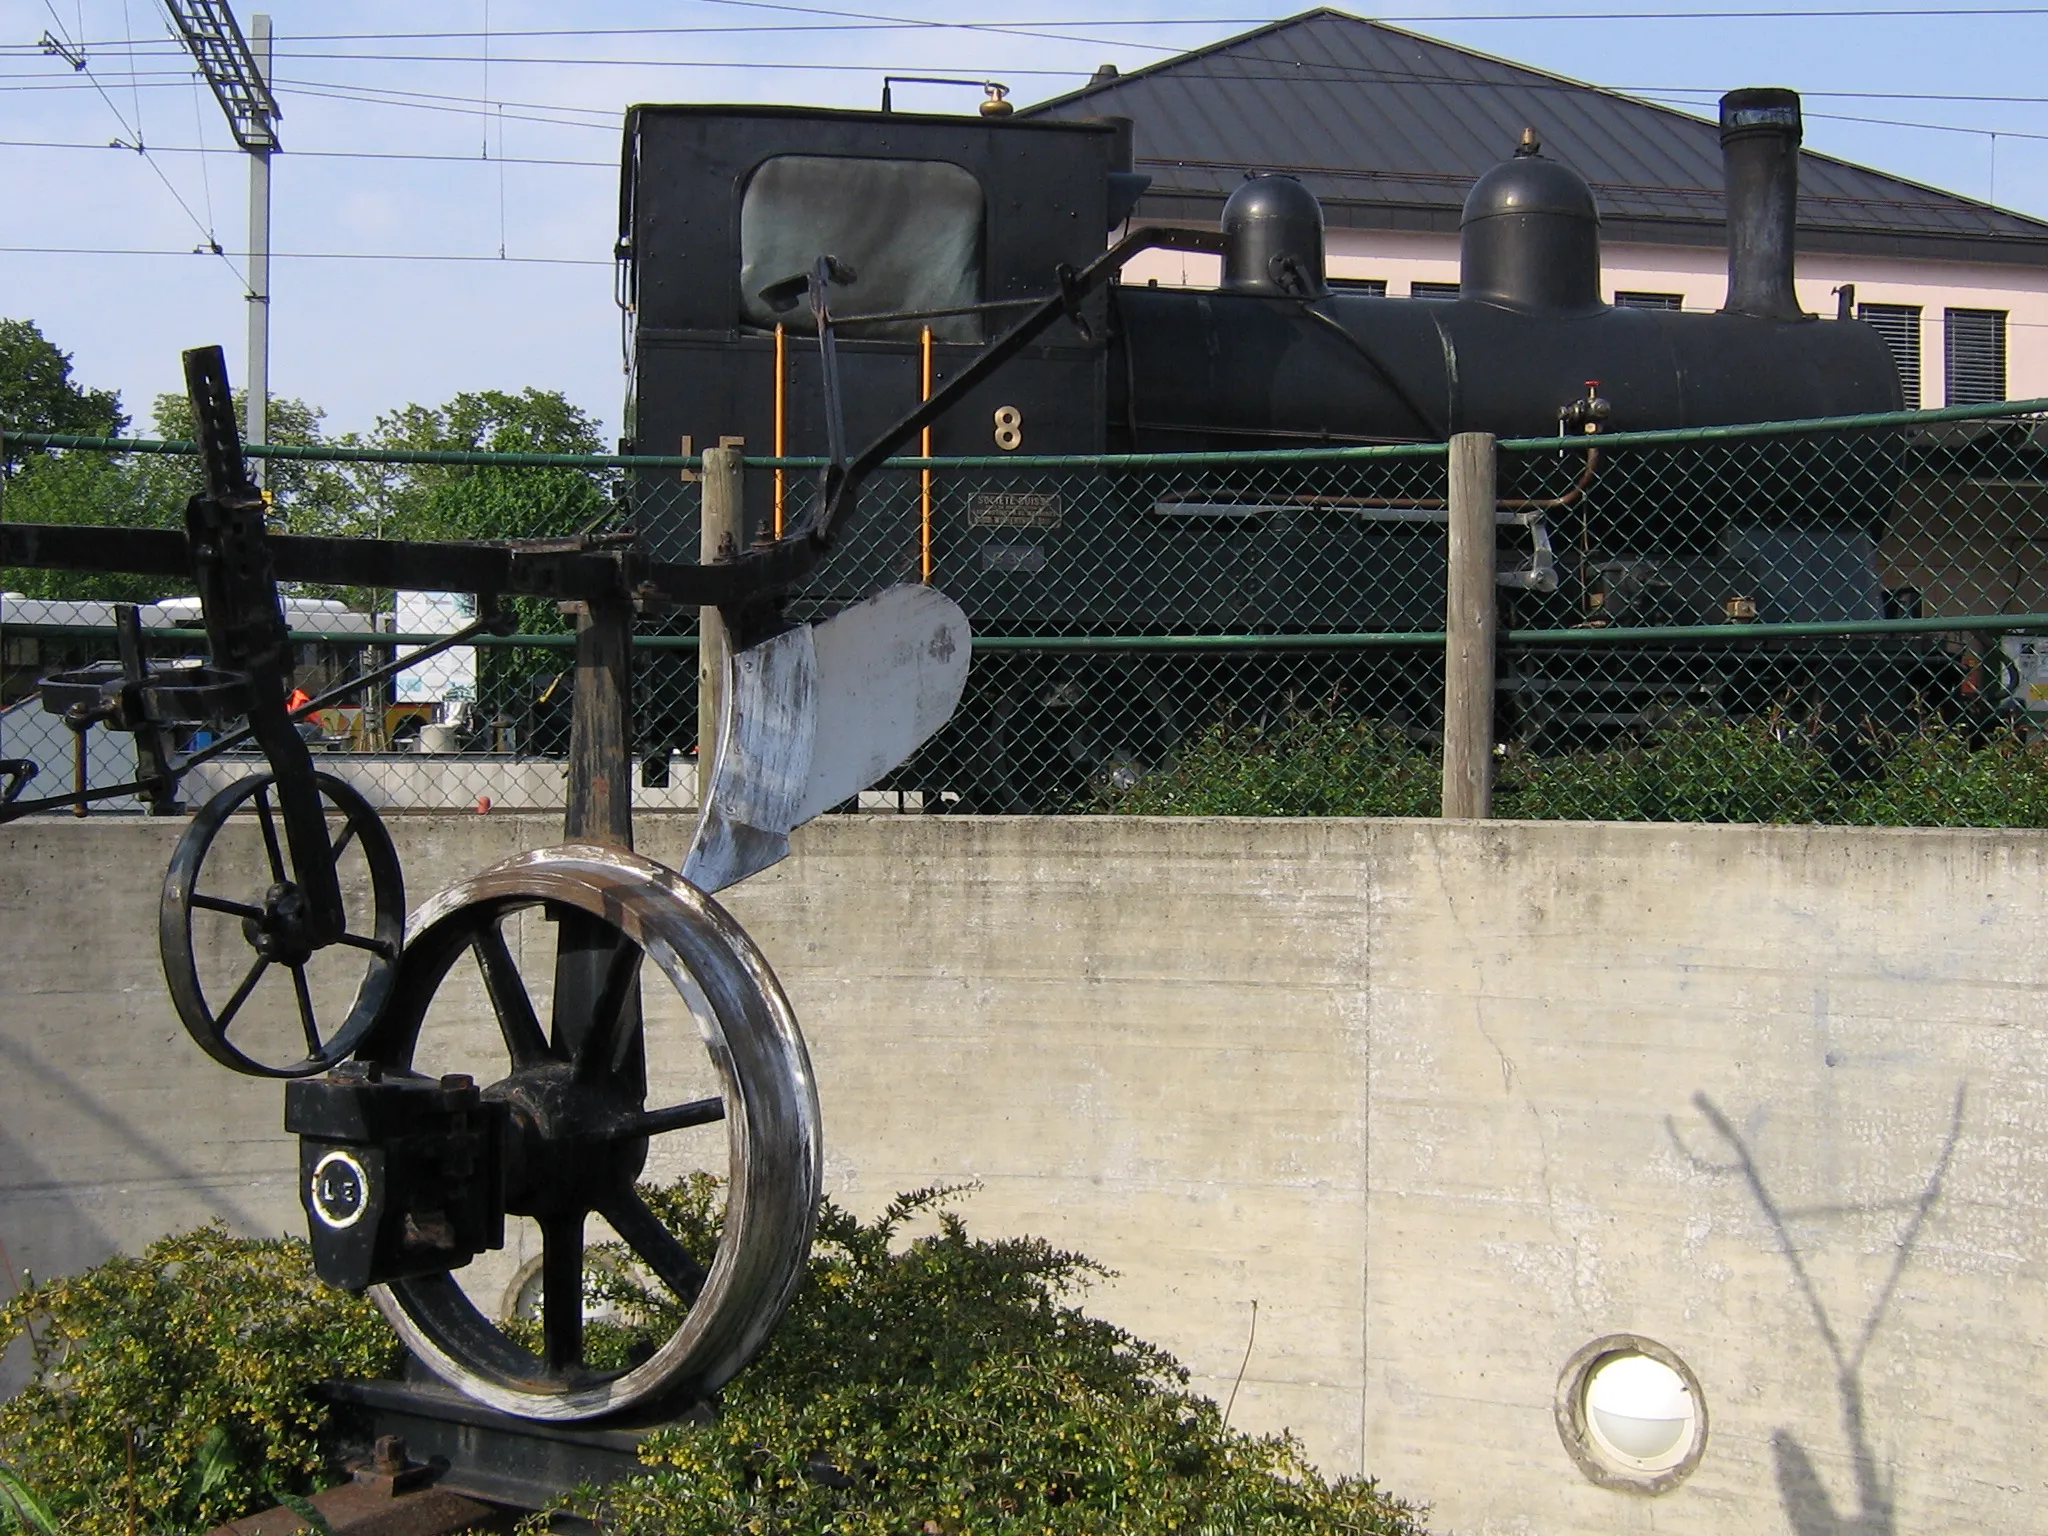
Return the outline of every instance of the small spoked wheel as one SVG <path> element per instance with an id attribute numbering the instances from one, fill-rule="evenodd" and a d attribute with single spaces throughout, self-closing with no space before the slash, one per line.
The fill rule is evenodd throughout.
<path id="1" fill-rule="evenodd" d="M 334 941 L 322 943 L 284 839 L 272 774 L 244 778 L 216 794 L 198 811 L 178 843 L 165 878 L 159 913 L 160 955 L 173 1004 L 188 1034 L 216 1061 L 246 1075 L 280 1078 L 312 1076 L 348 1057 L 389 1000 L 403 937 L 405 912 L 400 863 L 388 833 L 371 805 L 346 782 L 326 774 L 315 775 L 325 816 L 328 849 L 342 882 L 343 930 Z M 250 836 L 230 850 L 221 839 L 235 811 L 252 809 Z"/>
<path id="2" fill-rule="evenodd" d="M 374 1294 L 408 1347 L 443 1379 L 484 1404 L 532 1420 L 583 1421 L 717 1390 L 764 1345 L 804 1273 L 821 1185 L 821 1148 L 815 1083 L 794 1015 L 763 955 L 719 906 L 667 868 L 615 848 L 573 845 L 522 854 L 434 897 L 414 917 L 392 1008 L 357 1053 L 383 1070 L 440 1073 L 458 1064 L 481 1082 L 491 1073 L 438 1057 L 450 1037 L 509 1064 L 483 1095 L 506 1106 L 504 1183 L 507 1214 L 530 1219 L 538 1238 L 539 1326 L 489 1314 L 450 1272 L 395 1281 Z M 657 1156 L 724 1176 L 726 1201 L 713 1252 L 686 1248 L 636 1186 L 656 1137 Z M 659 1304 L 657 1335 L 623 1356 L 607 1357 L 588 1309 L 592 1283 L 627 1269 Z M 649 1080 L 689 1097 L 649 1110 Z M 679 1036 L 697 1047 L 676 1063 L 658 1048 Z M 640 991 L 649 968 L 668 984 Z M 430 1009 L 435 1050 L 421 1047 Z"/>

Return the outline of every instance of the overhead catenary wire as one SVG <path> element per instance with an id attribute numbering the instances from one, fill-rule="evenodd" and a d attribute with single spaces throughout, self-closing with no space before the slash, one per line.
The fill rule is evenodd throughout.
<path id="1" fill-rule="evenodd" d="M 1724 85 L 1600 84 L 1555 75 L 1531 74 L 1525 66 L 1513 66 L 1522 77 L 1509 82 L 1493 78 L 1232 52 L 1214 59 L 1214 66 L 1175 67 L 1174 79 L 1297 80 L 1307 78 L 1390 85 L 1438 85 L 1566 91 L 1592 89 L 1624 94 L 1719 97 Z M 281 60 L 391 64 L 455 65 L 484 62 L 491 66 L 745 69 L 769 72 L 815 70 L 874 74 L 902 70 L 950 72 L 973 84 L 995 67 L 957 63 L 846 63 L 769 59 L 715 59 L 653 56 L 609 57 L 569 54 L 523 55 L 492 51 L 487 61 L 480 54 L 330 52 L 280 45 L 273 56 Z M 2048 105 L 2048 94 L 1872 90 L 1801 86 L 1801 96 L 1814 99 L 1928 101 L 1979 104 Z M 1079 67 L 1037 67 L 1006 60 L 999 68 L 1009 74 L 1049 78 L 1090 78 L 1093 70 Z M 182 69 L 149 70 L 131 65 L 121 80 L 187 79 Z M 0 73 L 0 81 L 48 80 L 44 71 Z M 1280 73 L 1261 76 L 1246 65 L 1272 64 Z M 507 103 L 558 110 L 590 110 L 543 103 Z M 845 28 L 821 27 L 774 30 L 837 32 Z M 346 87 L 349 82 L 305 81 L 297 83 Z"/>
<path id="2" fill-rule="evenodd" d="M 994 18 L 976 22 L 878 16 L 818 8 L 762 4 L 752 0 L 752 8 L 832 17 L 833 22 L 507 29 L 494 27 L 492 35 L 500 41 L 527 38 L 642 37 L 790 32 L 821 30 L 966 30 L 1085 26 L 1115 29 L 1185 29 L 1193 27 L 1263 26 L 1285 18 L 1281 14 L 1211 17 L 1116 18 L 1102 15 L 1056 18 Z M 1372 20 L 1398 25 L 1528 22 L 1672 22 L 1722 20 L 1779 20 L 1986 17 L 2027 17 L 2048 15 L 2048 6 L 1963 6 L 1911 5 L 1840 7 L 1784 6 L 1690 10 L 1494 11 L 1376 14 Z M 483 36 L 477 28 L 453 28 L 427 31 L 300 33 L 298 42 L 352 42 L 464 40 Z M 0 53 L 36 53 L 34 44 L 0 43 Z M 80 46 L 106 48 L 119 39 L 85 41 Z M 709 3 L 739 3 L 743 0 L 705 0 Z M 858 19 L 862 25 L 848 29 L 846 22 Z"/>
<path id="3" fill-rule="evenodd" d="M 1345 180 L 1378 181 L 1462 186 L 1472 178 L 1459 172 L 1291 164 L 1265 167 L 1294 175 L 1309 175 Z M 297 158 L 385 160 L 471 166 L 478 164 L 477 156 L 388 151 L 294 150 Z M 1596 191 L 1718 198 L 1723 194 L 1720 187 L 1602 181 L 1594 184 Z M 586 169 L 616 173 L 618 166 L 616 159 L 576 159 L 503 155 L 492 157 L 501 165 Z M 1801 201 L 1820 205 L 1913 207 L 1921 205 L 1904 199 L 1875 199 L 1864 196 L 1803 191 Z M 118 147 L 96 142 L 0 140 L 0 147 L 99 152 Z M 1138 162 L 1159 169 L 1177 168 L 1234 172 L 1244 169 L 1242 162 L 1144 159 Z M 204 155 L 240 154 L 216 146 L 152 146 L 152 153 Z M 2048 138 L 1996 129 L 1997 135 L 2025 138 Z"/>
<path id="4" fill-rule="evenodd" d="M 195 130 L 195 137 L 203 142 L 205 136 L 204 127 L 204 115 L 201 104 L 201 78 L 195 70 L 191 80 Z M 207 209 L 207 221 L 210 227 L 216 224 L 211 193 L 210 171 L 203 153 L 200 158 L 200 168 Z"/>
<path id="5" fill-rule="evenodd" d="M 1220 59 L 1221 68 L 1175 68 L 1175 80 L 1204 79 L 1298 81 L 1306 77 L 1342 83 L 1499 88 L 1506 84 L 1517 90 L 1571 92 L 1592 89 L 1621 95 L 1719 97 L 1726 85 L 1595 83 L 1557 76 L 1517 78 L 1513 81 L 1330 62 L 1238 55 Z M 497 53 L 493 65 L 649 69 L 672 68 L 882 73 L 905 69 L 955 74 L 965 83 L 978 83 L 992 71 L 1033 78 L 1090 79 L 1093 70 L 1080 67 L 1037 67 L 1006 61 L 1001 66 L 953 63 L 838 63 L 821 61 L 655 57 L 610 58 L 570 55 L 522 56 Z M 2048 94 L 1990 93 L 1848 89 L 1806 85 L 1798 88 L 1803 98 L 1855 101 L 1891 101 L 2002 105 L 2048 105 Z M 477 62 L 475 56 L 451 54 L 358 54 L 324 53 L 279 47 L 274 57 L 303 61 L 458 65 Z M 186 83 L 191 71 L 181 68 L 145 69 L 132 67 L 118 76 L 119 83 L 142 82 L 145 89 Z M 64 89 L 87 89 L 90 84 L 51 78 L 45 70 L 0 72 L 0 82 L 38 82 Z M 343 81 L 283 80 L 279 83 L 376 90 L 393 88 L 354 85 Z M 507 102 L 511 105 L 566 111 L 598 111 L 564 104 Z M 1273 64 L 1281 72 L 1265 76 L 1244 68 L 1245 63 Z"/>
<path id="6" fill-rule="evenodd" d="M 77 61 L 73 72 L 82 75 L 104 102 L 127 137 L 128 143 L 120 146 L 134 151 L 154 173 L 200 235 L 202 243 L 199 253 L 217 257 L 246 289 L 246 280 L 222 248 L 212 227 L 200 219 L 185 198 L 151 154 L 143 137 L 138 96 L 135 122 L 131 124 L 96 76 L 83 49 L 73 43 Z M 61 35 L 64 26 L 50 0 L 44 2 Z"/>
<path id="7" fill-rule="evenodd" d="M 611 258 L 589 258 L 534 256 L 504 256 L 480 253 L 417 253 L 324 251 L 271 252 L 271 260 L 325 260 L 439 262 L 478 262 L 612 268 L 615 264 Z M 125 257 L 186 257 L 206 253 L 172 248 L 0 245 L 0 254 Z"/>
<path id="8" fill-rule="evenodd" d="M 883 66 L 816 61 L 624 59 L 563 57 L 525 57 L 504 52 L 507 40 L 519 38 L 600 38 L 717 32 L 807 32 L 827 29 L 827 23 L 789 18 L 830 18 L 830 28 L 842 30 L 943 30 L 1027 35 L 1017 30 L 1078 24 L 1059 21 L 988 19 L 970 23 L 758 0 L 705 0 L 739 9 L 774 13 L 776 22 L 725 27 L 557 28 L 508 31 L 492 26 L 487 12 L 485 29 L 383 34 L 342 32 L 309 35 L 280 50 L 281 56 L 386 64 L 400 61 L 439 66 L 462 61 L 463 53 L 342 52 L 305 47 L 307 43 L 358 41 L 389 44 L 410 39 L 481 40 L 484 84 L 480 97 L 315 79 L 282 80 L 303 94 L 363 104 L 474 114 L 482 117 L 482 158 L 500 159 L 500 248 L 505 248 L 507 191 L 502 184 L 506 166 L 514 163 L 611 171 L 613 159 L 505 155 L 503 138 L 505 118 L 548 126 L 594 128 L 609 134 L 617 133 L 617 110 L 538 101 L 505 102 L 491 99 L 489 70 L 496 65 L 774 70 L 787 69 L 874 74 Z M 1401 72 L 1358 66 L 1296 63 L 1226 55 L 1215 69 L 1180 73 L 1214 78 L 1296 80 L 1306 78 L 1369 81 L 1378 85 L 1492 89 L 1508 83 L 1518 90 L 1609 90 L 1644 97 L 1719 94 L 1712 87 L 1592 87 L 1559 79 L 1485 80 L 1418 71 Z M 1642 13 L 1646 19 L 1828 15 L 2048 15 L 2048 6 L 1987 6 L 1956 8 L 1873 6 L 1850 9 L 1764 9 Z M 1808 111 L 1808 118 L 1926 131 L 2048 141 L 2048 135 L 2019 128 L 1908 120 L 1850 113 Z M 1922 92 L 1807 91 L 1809 98 L 1851 101 L 1916 100 L 1981 104 L 2044 105 L 2048 97 Z M 213 238 L 210 219 L 202 221 L 153 157 L 157 153 L 226 153 L 204 146 L 146 147 L 144 158 L 207 241 L 209 252 L 228 260 Z M 1272 21 L 1272 17 L 1200 18 L 1142 19 L 1086 18 L 1107 28 L 1218 26 Z M 405 151 L 305 150 L 309 158 L 461 162 L 471 157 Z M 344 252 L 299 252 L 296 259 L 461 260 L 484 259 L 463 254 Z M 139 105 L 139 90 L 156 87 L 155 75 L 164 76 L 163 85 L 190 86 L 190 71 L 152 71 L 131 67 L 126 82 Z M 155 49 L 177 46 L 173 38 L 154 43 L 131 38 L 105 46 L 126 49 L 131 62 L 155 56 Z M 1635 12 L 1534 12 L 1514 19 L 1568 18 L 1626 19 Z M 1005 66 L 1005 73 L 1060 79 L 1083 78 L 1083 71 Z M 1482 18 L 1483 12 L 1422 17 L 1384 17 L 1376 19 L 1449 24 Z M 93 88 L 114 108 L 101 80 L 110 77 L 105 71 L 85 82 L 49 82 L 61 88 Z M 53 254 L 81 252 L 80 246 L 15 247 Z M 494 154 L 490 139 L 490 118 L 499 119 L 499 141 Z M 46 147 L 33 141 L 0 141 L 12 148 Z M 105 254 L 171 254 L 104 248 Z M 548 262 L 587 264 L 577 258 L 538 258 Z M 968 76 L 977 72 L 957 65 L 940 67 Z M 139 121 L 130 134 L 140 143 Z M 115 108 L 115 117 L 127 127 L 126 117 Z M 205 183 L 210 210 L 210 180 Z"/>
<path id="9" fill-rule="evenodd" d="M 1721 95 L 1720 87 L 1601 85 L 1563 79 L 1503 81 L 1456 76 L 1390 72 L 1371 67 L 1272 60 L 1258 61 L 1287 66 L 1274 74 L 1255 73 L 1233 59 L 1225 69 L 1177 71 L 1176 80 L 1217 79 L 1243 82 L 1356 83 L 1390 87 L 1413 86 L 1571 93 L 1588 89 L 1637 97 L 1650 105 L 1683 110 L 1705 104 L 1660 98 Z M 485 102 L 476 97 L 279 76 L 278 83 L 324 98 L 457 112 L 568 127 L 616 128 L 616 109 L 536 102 Z M 878 74 L 893 66 L 808 61 L 516 58 L 497 57 L 491 62 L 556 67 L 685 67 L 697 69 Z M 2048 134 L 2013 127 L 1934 122 L 1839 112 L 1807 111 L 1809 121 L 1834 121 L 1910 130 L 2048 141 Z M 2048 96 L 1802 89 L 1807 99 L 1923 101 L 1997 105 L 2048 105 Z M 1004 66 L 1007 75 L 1057 79 L 1087 79 L 1083 70 Z M 380 57 L 376 62 L 461 63 L 459 56 Z M 972 85 L 985 72 L 954 65 L 945 67 Z M 86 88 L 68 80 L 21 87 L 25 90 Z M 580 113 L 602 122 L 525 115 L 532 113 Z M 0 80 L 43 80 L 41 75 L 0 75 Z M 138 80 L 153 74 L 167 72 L 137 72 Z"/>
<path id="10" fill-rule="evenodd" d="M 466 154 L 362 150 L 324 150 L 296 148 L 292 152 L 295 159 L 323 158 L 361 160 L 384 160 L 443 163 L 474 166 L 478 157 Z M 569 159 L 534 156 L 498 157 L 504 164 L 551 167 L 598 168 L 617 171 L 617 160 Z M 104 142 L 0 139 L 0 148 L 19 148 L 102 152 L 114 147 Z M 151 145 L 151 153 L 205 156 L 240 156 L 243 152 L 216 145 Z"/>
<path id="11" fill-rule="evenodd" d="M 306 35 L 300 42 L 466 40 L 494 35 L 500 38 L 644 37 L 813 31 L 911 30 L 964 32 L 1030 40 L 1077 42 L 1098 46 L 1135 47 L 1167 54 L 1181 51 L 1180 44 L 1150 43 L 1131 37 L 1102 38 L 1076 36 L 1047 29 L 1079 25 L 1132 29 L 1265 25 L 1284 18 L 1265 16 L 1226 18 L 1105 18 L 956 21 L 780 3 L 775 0 L 701 0 L 705 3 L 830 19 L 819 23 L 716 27 L 698 26 L 530 29 L 484 33 L 469 29 L 403 33 L 339 33 Z M 2004 17 L 2048 16 L 2048 6 L 1956 6 L 1776 7 L 1673 11 L 1472 12 L 1374 17 L 1377 23 L 1452 26 L 1468 23 L 1670 21 Z M 291 56 L 391 61 L 395 55 L 364 53 L 317 56 L 298 51 Z M 454 62 L 460 55 L 423 55 L 422 62 Z M 0 52 L 30 51 L 29 45 L 0 45 Z M 758 67 L 779 67 L 771 61 L 750 61 Z"/>
<path id="12" fill-rule="evenodd" d="M 544 103 L 495 103 L 485 108 L 473 98 L 426 92 L 401 92 L 392 88 L 347 86 L 331 82 L 313 82 L 281 78 L 277 81 L 306 95 L 365 104 L 483 116 L 502 116 L 505 120 L 616 133 L 618 110 Z M 1804 114 L 1808 121 L 1836 121 L 1909 130 L 2003 137 L 2033 141 L 2048 141 L 2048 133 L 2014 128 L 1930 122 L 1856 114 L 1808 111 Z M 816 63 L 789 63 L 766 66 L 744 61 L 683 61 L 693 68 L 752 70 L 767 68 L 795 71 L 820 71 L 882 74 L 883 66 Z M 1559 89 L 1594 89 L 1649 98 L 1644 88 L 1553 85 L 1515 82 L 1515 90 Z M 2048 105 L 2048 98 L 2013 97 L 2007 98 L 1942 97 L 1931 95 L 1908 99 L 1972 101 L 2002 101 L 2019 104 Z M 1082 79 L 1082 71 L 1030 70 L 1009 68 L 1004 73 Z M 585 112 L 606 120 L 576 120 L 532 115 L 538 112 Z M 1412 82 L 1484 88 L 1499 82 L 1445 80 L 1440 82 Z M 1236 73 L 1223 77 L 1235 80 L 1281 80 L 1295 77 L 1249 75 Z M 388 153 L 378 158 L 448 158 L 474 162 L 474 156 L 413 156 Z M 80 147 L 23 141 L 3 141 L 9 147 Z M 75 88 L 71 82 L 17 87 L 26 90 Z M 601 163 L 535 160 L 514 163 L 548 164 Z M 1812 92 L 1811 96 L 1855 96 L 1863 93 Z M 1683 108 L 1694 103 L 1665 103 L 1649 100 L 1648 104 Z M 966 85 L 979 81 L 965 78 L 971 71 L 959 70 Z M 523 111 L 504 111 L 516 105 L 527 109 Z M 332 156 L 343 156 L 349 152 L 329 151 Z"/>

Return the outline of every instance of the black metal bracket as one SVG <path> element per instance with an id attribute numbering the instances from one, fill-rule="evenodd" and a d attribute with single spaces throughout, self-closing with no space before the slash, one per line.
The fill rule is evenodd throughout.
<path id="1" fill-rule="evenodd" d="M 133 730 L 142 779 L 149 784 L 150 814 L 158 816 L 177 814 L 183 809 L 178 799 L 178 777 L 172 766 L 172 752 L 161 721 L 153 717 L 140 696 L 149 673 L 142 651 L 140 612 L 135 604 L 119 604 L 114 613 L 123 682 L 122 698 L 125 706 L 132 692 L 139 717 Z"/>
<path id="2" fill-rule="evenodd" d="M 8 806 L 15 802 L 29 781 L 35 777 L 39 771 L 37 763 L 27 759 L 0 759 L 0 785 L 0 807 Z"/>
<path id="3" fill-rule="evenodd" d="M 1066 317 L 1084 342 L 1092 343 L 1095 339 L 1094 332 L 1083 311 L 1082 305 L 1086 296 L 1079 284 L 1077 271 L 1070 264 L 1060 262 L 1055 271 Z"/>
<path id="4" fill-rule="evenodd" d="M 287 701 L 292 679 L 292 653 L 265 528 L 266 499 L 248 477 L 221 348 L 208 346 L 184 353 L 188 392 L 207 488 L 188 502 L 185 520 L 189 549 L 215 668 L 247 679 L 246 716 L 249 728 L 271 766 L 294 876 L 307 905 L 306 936 L 318 947 L 337 941 L 346 926 L 339 883 L 310 750 L 290 718 Z"/>

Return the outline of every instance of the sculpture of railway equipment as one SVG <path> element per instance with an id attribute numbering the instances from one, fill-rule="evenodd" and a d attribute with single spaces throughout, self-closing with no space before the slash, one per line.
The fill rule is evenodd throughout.
<path id="1" fill-rule="evenodd" d="M 11 767 L 0 820 L 126 793 L 175 810 L 180 777 L 201 762 L 253 741 L 268 763 L 200 806 L 177 844 L 161 891 L 159 943 L 172 1005 L 195 1043 L 231 1070 L 286 1080 L 286 1126 L 300 1136 L 300 1185 L 318 1271 L 335 1285 L 371 1289 L 416 1356 L 471 1398 L 519 1419 L 578 1422 L 711 1394 L 766 1340 L 803 1271 L 820 1191 L 818 1103 L 798 1023 L 766 960 L 711 895 L 784 856 L 790 830 L 861 789 L 945 723 L 964 684 L 971 637 L 957 606 L 925 586 L 896 587 L 817 624 L 788 624 L 775 597 L 828 549 L 858 482 L 839 465 L 833 514 L 721 565 L 673 565 L 647 560 L 626 535 L 523 544 L 437 544 L 272 536 L 243 462 L 219 349 L 187 353 L 187 379 L 206 480 L 181 533 L 13 523 L 0 527 L 0 562 L 192 577 L 199 586 L 211 655 L 205 663 L 145 663 L 134 608 L 120 614 L 122 659 L 45 678 L 42 704 L 81 731 L 94 723 L 135 734 L 137 780 L 33 798 Z M 408 921 L 400 860 L 380 817 L 354 789 L 317 769 L 295 721 L 440 649 L 510 625 L 503 597 L 542 595 L 581 606 L 566 844 L 524 853 L 430 898 Z M 719 607 L 732 637 L 717 752 L 689 856 L 673 871 L 632 852 L 627 663 L 635 605 Z M 431 647 L 291 708 L 292 656 L 277 583 L 309 578 L 477 593 L 479 620 Z M 612 1370 L 593 1367 L 584 1331 L 585 1225 L 600 1215 L 640 1267 L 685 1304 L 679 1326 L 649 1354 Z M 724 1138 L 726 1205 L 717 1252 L 707 1266 L 685 1250 L 634 1189 L 652 1138 L 691 1133 Z M 532 1217 L 541 1233 L 538 1346 L 472 1302 L 450 1275 L 503 1242 L 507 1215 Z M 473 967 L 495 1022 L 501 1064 L 491 1076 L 425 1071 L 417 1057 L 423 1020 L 456 967 Z M 683 1020 L 711 1090 L 677 1104 L 649 1105 L 648 1021 L 662 1014 Z M 549 974 L 527 974 L 510 934 L 528 916 L 555 927 Z M 177 727 L 203 724 L 226 733 L 194 753 L 176 751 Z M 222 835 L 235 824 L 255 830 L 255 868 Z M 642 985 L 675 994 L 665 1009 Z"/>

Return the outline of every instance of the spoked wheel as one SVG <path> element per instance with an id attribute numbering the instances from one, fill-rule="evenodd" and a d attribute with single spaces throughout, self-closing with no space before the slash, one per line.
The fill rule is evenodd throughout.
<path id="1" fill-rule="evenodd" d="M 723 909 L 667 868 L 618 849 L 573 845 L 523 854 L 433 897 L 414 918 L 393 1008 L 357 1054 L 387 1071 L 432 1070 L 414 1062 L 424 1020 L 437 992 L 478 980 L 510 1070 L 483 1093 L 507 1106 L 506 1211 L 535 1220 L 541 1241 L 541 1352 L 483 1312 L 449 1273 L 395 1281 L 375 1294 L 408 1346 L 443 1379 L 488 1405 L 528 1419 L 585 1420 L 721 1386 L 764 1344 L 801 1278 L 814 1227 L 822 1171 L 818 1107 L 807 1054 L 792 1010 L 762 955 Z M 586 1346 L 584 1300 L 586 1222 L 593 1213 L 605 1221 L 643 1271 L 687 1306 L 679 1326 L 639 1361 L 618 1369 L 595 1369 Z M 689 1131 L 716 1138 L 721 1120 L 726 1199 L 721 1235 L 708 1267 L 690 1254 L 634 1188 L 652 1137 Z M 647 1110 L 640 977 L 648 962 L 666 979 L 695 1023 L 714 1093 L 667 1107 Z M 532 927 L 508 920 L 535 908 L 557 928 L 548 1026 L 518 958 Z M 673 1012 L 656 999 L 647 1014 Z"/>
<path id="2" fill-rule="evenodd" d="M 344 883 L 345 930 L 334 944 L 319 944 L 309 931 L 309 909 L 287 855 L 270 774 L 242 778 L 214 796 L 198 812 L 177 845 L 165 878 L 159 913 L 160 954 L 173 1004 L 186 1030 L 209 1056 L 240 1073 L 290 1079 L 319 1073 L 349 1056 L 389 1000 L 404 928 L 404 894 L 399 859 L 379 816 L 357 790 L 329 774 L 314 775 L 327 814 L 328 845 Z M 261 874 L 238 868 L 226 857 L 208 862 L 233 812 L 252 802 L 261 841 Z M 360 977 L 351 994 L 347 985 L 361 963 Z"/>

